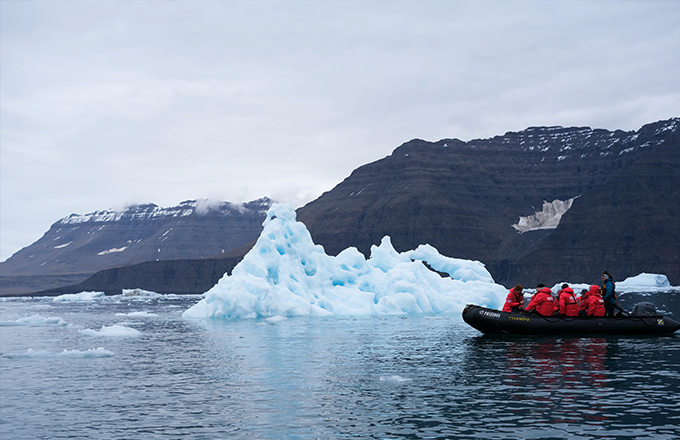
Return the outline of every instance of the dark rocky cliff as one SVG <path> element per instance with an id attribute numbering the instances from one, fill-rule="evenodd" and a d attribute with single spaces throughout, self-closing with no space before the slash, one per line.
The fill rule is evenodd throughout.
<path id="1" fill-rule="evenodd" d="M 413 140 L 397 148 L 391 156 L 359 168 L 332 190 L 298 210 L 298 218 L 307 225 L 316 242 L 322 244 L 329 253 L 337 253 L 348 246 L 355 246 L 365 254 L 385 235 L 390 235 L 396 250 L 414 249 L 420 243 L 429 243 L 445 255 L 483 261 L 498 281 L 505 284 L 592 280 L 605 267 L 620 277 L 635 275 L 654 266 L 674 280 L 680 281 L 677 241 L 665 244 L 663 252 L 641 252 L 677 233 L 677 211 L 680 200 L 672 190 L 677 181 L 680 118 L 647 125 L 635 132 L 596 130 L 585 128 L 537 127 L 488 139 L 465 142 L 450 139 L 432 142 Z M 520 233 L 511 225 L 541 209 L 544 201 L 574 199 L 574 211 L 567 211 L 567 223 L 556 228 Z M 579 234 L 581 245 L 588 244 L 589 252 L 572 247 L 570 234 Z M 642 227 L 651 210 L 663 197 L 665 206 L 655 212 L 653 221 Z M 579 264 L 564 265 L 572 253 Z M 645 256 L 638 260 L 633 251 Z M 663 163 L 663 171 L 655 171 Z"/>

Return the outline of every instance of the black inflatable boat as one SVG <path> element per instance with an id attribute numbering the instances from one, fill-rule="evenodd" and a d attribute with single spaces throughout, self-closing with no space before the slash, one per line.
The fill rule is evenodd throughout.
<path id="1" fill-rule="evenodd" d="M 546 317 L 539 315 L 517 311 L 510 313 L 468 304 L 462 314 L 465 322 L 476 329 L 487 334 L 538 335 L 577 335 L 630 335 L 671 334 L 680 329 L 680 323 L 672 319 L 656 314 L 652 314 L 609 317 L 576 317 L 554 316 Z"/>

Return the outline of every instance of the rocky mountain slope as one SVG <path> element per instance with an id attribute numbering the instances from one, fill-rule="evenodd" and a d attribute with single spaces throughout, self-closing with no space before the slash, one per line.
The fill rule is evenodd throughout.
<path id="1" fill-rule="evenodd" d="M 609 131 L 586 128 L 534 127 L 492 138 L 464 142 L 454 139 L 431 142 L 412 140 L 397 148 L 390 156 L 359 168 L 332 190 L 298 210 L 298 218 L 306 224 L 315 240 L 330 253 L 337 253 L 351 244 L 365 254 L 385 235 L 390 235 L 396 250 L 403 251 L 426 242 L 436 247 L 442 254 L 485 262 L 497 282 L 509 284 L 520 282 L 530 285 L 539 282 L 550 283 L 564 280 L 597 281 L 605 268 L 620 278 L 646 271 L 657 271 L 680 283 L 680 262 L 678 240 L 668 240 L 678 236 L 678 211 L 680 199 L 677 195 L 680 152 L 680 117 L 647 125 L 636 131 Z M 544 202 L 573 200 L 573 205 L 556 228 L 517 231 L 521 218 L 528 218 L 543 210 Z"/>
<path id="2" fill-rule="evenodd" d="M 210 203 L 204 200 L 182 202 L 179 206 L 164 208 L 151 204 L 131 206 L 120 212 L 109 210 L 99 211 L 84 215 L 73 214 L 54 223 L 41 239 L 18 252 L 0 265 L 2 290 L 42 290 L 52 286 L 70 284 L 80 281 L 101 270 L 121 265 L 128 265 L 142 262 L 184 259 L 197 259 L 222 253 L 241 246 L 257 238 L 261 230 L 266 213 L 272 202 L 267 197 L 240 205 L 223 202 Z"/>
<path id="3" fill-rule="evenodd" d="M 316 242 L 323 245 L 327 253 L 335 254 L 352 245 L 368 256 L 371 247 L 387 234 L 400 252 L 428 242 L 445 255 L 485 262 L 497 282 L 512 286 L 518 282 L 528 286 L 541 282 L 549 285 L 561 281 L 598 282 L 601 271 L 606 269 L 619 279 L 645 272 L 664 273 L 675 286 L 680 280 L 680 117 L 643 126 L 637 131 L 612 131 L 582 127 L 535 127 L 490 138 L 465 142 L 453 138 L 432 142 L 415 139 L 400 146 L 389 156 L 359 168 L 334 188 L 298 210 L 298 219 L 306 224 Z M 220 258 L 145 263 L 101 272 L 70 290 L 119 290 L 123 288 L 140 288 L 162 292 L 203 292 L 221 277 L 220 272 L 229 272 L 250 247 L 247 245 Z M 109 243 L 105 249 L 118 249 L 124 245 Z"/>

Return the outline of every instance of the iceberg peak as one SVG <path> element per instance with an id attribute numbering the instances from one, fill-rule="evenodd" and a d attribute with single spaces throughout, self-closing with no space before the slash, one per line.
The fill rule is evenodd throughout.
<path id="1" fill-rule="evenodd" d="M 384 237 L 379 246 L 372 246 L 370 259 L 366 259 L 356 248 L 349 247 L 336 256 L 327 255 L 322 246 L 314 243 L 310 234 L 303 223 L 297 221 L 295 210 L 287 204 L 274 204 L 268 211 L 263 230 L 255 245 L 234 269 L 231 275 L 225 275 L 204 297 L 199 303 L 184 312 L 185 318 L 263 318 L 277 316 L 379 315 L 410 314 L 446 314 L 459 313 L 467 303 L 473 302 L 496 308 L 500 306 L 507 293 L 506 288 L 496 284 L 482 263 L 443 256 L 431 245 L 421 245 L 415 250 L 399 253 L 393 247 L 389 236 Z M 435 270 L 449 274 L 451 278 L 445 278 L 426 267 L 423 261 Z"/>

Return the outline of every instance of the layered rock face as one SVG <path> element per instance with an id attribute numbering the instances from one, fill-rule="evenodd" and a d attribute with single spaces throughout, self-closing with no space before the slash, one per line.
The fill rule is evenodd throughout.
<path id="1" fill-rule="evenodd" d="M 212 203 L 205 201 L 186 201 L 175 207 L 163 208 L 153 204 L 131 206 L 120 212 L 106 210 L 83 215 L 74 214 L 54 223 L 41 239 L 18 252 L 0 265 L 3 291 L 41 290 L 54 286 L 75 283 L 98 271 L 120 265 L 128 265 L 142 262 L 184 259 L 196 259 L 220 254 L 250 242 L 259 236 L 266 213 L 272 202 L 267 197 L 239 205 L 224 202 Z"/>
<path id="2" fill-rule="evenodd" d="M 298 210 L 298 218 L 307 225 L 315 240 L 333 254 L 353 245 L 366 254 L 385 235 L 389 235 L 396 249 L 401 252 L 426 242 L 436 247 L 442 254 L 485 262 L 498 283 L 550 283 L 566 280 L 597 281 L 602 270 L 606 268 L 620 278 L 653 268 L 673 280 L 680 280 L 677 239 L 673 244 L 664 241 L 669 237 L 677 237 L 678 221 L 677 173 L 680 155 L 680 117 L 644 126 L 636 132 L 597 130 L 587 128 L 535 127 L 488 139 L 465 142 L 451 138 L 432 143 L 415 139 L 402 145 L 386 158 L 359 168 L 332 190 Z M 556 228 L 522 232 L 512 226 L 542 210 L 544 202 L 572 200 L 573 205 Z M 659 250 L 649 250 L 652 243 Z"/>

